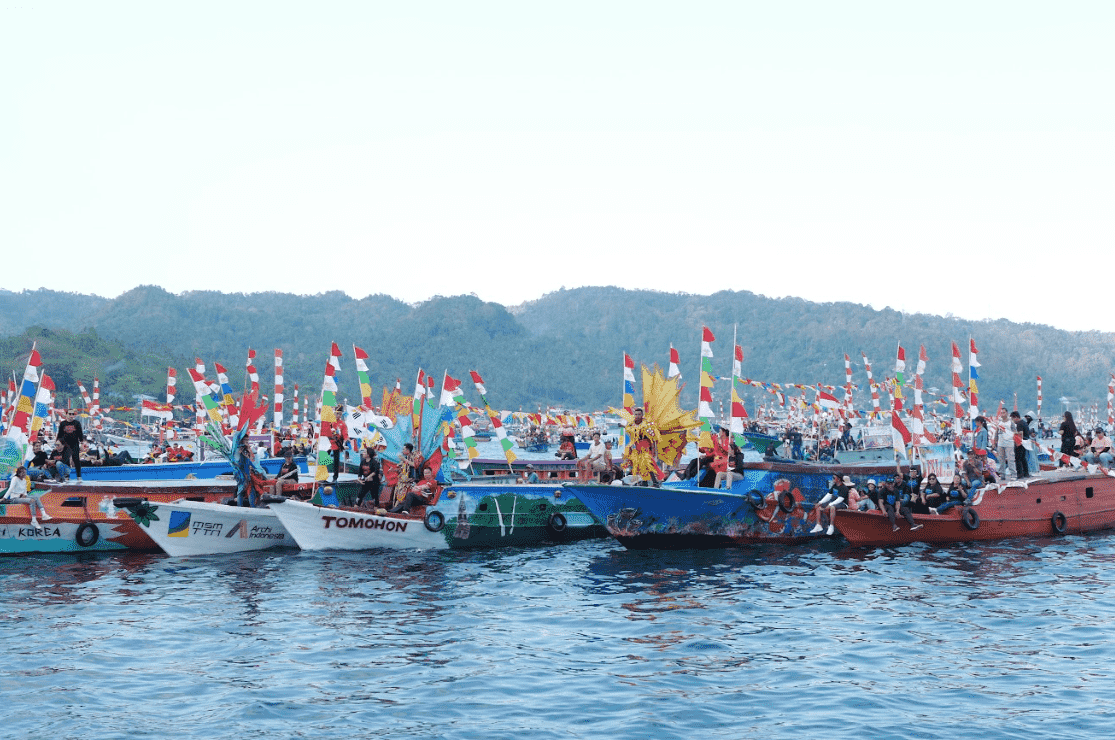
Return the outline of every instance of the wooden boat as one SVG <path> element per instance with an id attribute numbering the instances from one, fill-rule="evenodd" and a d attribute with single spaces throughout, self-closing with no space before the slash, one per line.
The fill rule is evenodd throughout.
<path id="1" fill-rule="evenodd" d="M 148 503 L 140 515 L 133 517 L 144 529 L 145 533 L 167 554 L 173 556 L 206 555 L 298 546 L 269 507 L 246 508 L 217 503 L 180 499 L 164 504 Z"/>
<path id="2" fill-rule="evenodd" d="M 447 487 L 427 506 L 417 508 L 408 514 L 379 514 L 351 507 L 325 507 L 290 501 L 270 507 L 303 550 L 353 550 L 383 548 L 410 549 L 457 549 L 502 546 L 517 546 L 568 541 L 605 535 L 605 531 L 583 504 L 570 496 L 568 489 L 559 486 L 539 485 L 464 484 Z"/>
<path id="3" fill-rule="evenodd" d="M 947 543 L 994 540 L 1016 537 L 1050 536 L 1080 533 L 1115 528 L 1115 478 L 1110 474 L 1084 474 L 1066 468 L 1042 473 L 1026 480 L 988 486 L 980 490 L 970 507 L 954 507 L 942 514 L 913 515 L 920 528 L 912 531 L 908 523 L 900 518 L 898 531 L 893 531 L 889 519 L 881 512 L 838 511 L 834 525 L 852 545 L 872 547 L 906 544 L 913 542 Z"/>
<path id="4" fill-rule="evenodd" d="M 626 547 L 632 549 L 681 549 L 729 547 L 772 542 L 792 543 L 825 536 L 811 531 L 817 523 L 815 504 L 827 493 L 833 475 L 849 476 L 862 491 L 867 479 L 894 475 L 894 464 L 817 464 L 780 460 L 747 463 L 743 479 L 728 489 L 700 488 L 695 480 L 665 483 L 660 488 L 625 485 L 582 485 L 569 482 L 565 487 Z"/>

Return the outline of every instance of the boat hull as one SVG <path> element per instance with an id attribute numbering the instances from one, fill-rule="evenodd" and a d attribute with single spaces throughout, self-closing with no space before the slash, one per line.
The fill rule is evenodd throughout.
<path id="1" fill-rule="evenodd" d="M 448 547 L 443 536 L 425 526 L 423 517 L 397 514 L 377 515 L 369 511 L 346 508 L 323 507 L 313 504 L 290 500 L 270 506 L 300 548 L 306 550 L 424 549 L 444 549 Z"/>
<path id="2" fill-rule="evenodd" d="M 955 507 L 940 515 L 914 515 L 914 521 L 922 527 L 912 532 L 908 523 L 900 519 L 898 532 L 893 531 L 888 518 L 880 512 L 837 512 L 836 527 L 852 545 L 868 547 L 888 546 L 922 542 L 941 544 L 1082 533 L 1115 528 L 1115 478 L 1105 475 L 1064 474 L 1052 472 L 1020 483 L 985 487 L 971 509 L 977 516 L 966 521 L 961 507 Z"/>
<path id="3" fill-rule="evenodd" d="M 41 500 L 52 519 L 39 522 L 39 526 L 31 527 L 31 512 L 29 503 L 0 503 L 0 554 L 19 554 L 39 552 L 69 552 L 131 549 L 157 552 L 158 547 L 126 509 L 116 507 L 119 499 L 144 500 L 144 506 L 164 504 L 177 499 L 187 498 L 199 501 L 219 502 L 234 496 L 236 487 L 233 481 L 197 480 L 168 482 L 112 482 L 56 485 L 41 494 Z"/>
<path id="4" fill-rule="evenodd" d="M 383 548 L 426 549 L 464 549 L 551 544 L 606 536 L 607 532 L 580 501 L 570 495 L 566 487 L 541 485 L 509 485 L 479 483 L 449 486 L 442 491 L 434 502 L 415 511 L 413 515 L 395 514 L 377 515 L 370 511 L 348 507 L 334 508 L 291 502 L 272 507 L 300 547 L 315 550 L 353 550 Z"/>
<path id="5" fill-rule="evenodd" d="M 894 474 L 894 465 L 817 465 L 786 463 L 760 463 L 747 466 L 742 481 L 736 482 L 730 490 L 697 487 L 695 480 L 664 484 L 659 488 L 637 486 L 565 484 L 566 489 L 584 504 L 617 540 L 629 549 L 697 549 L 742 546 L 765 543 L 794 543 L 828 535 L 811 532 L 819 520 L 815 505 L 827 492 L 833 474 L 848 475 L 861 487 L 868 478 Z"/>
<path id="6" fill-rule="evenodd" d="M 144 527 L 144 531 L 163 551 L 172 556 L 206 555 L 260 550 L 280 547 L 297 548 L 296 544 L 274 512 L 267 508 L 244 508 L 216 503 L 179 500 L 164 504 L 150 505 L 144 516 L 136 517 L 137 523 Z"/>

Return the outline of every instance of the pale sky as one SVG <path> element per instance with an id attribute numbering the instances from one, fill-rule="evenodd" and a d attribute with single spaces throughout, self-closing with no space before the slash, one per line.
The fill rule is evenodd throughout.
<path id="1" fill-rule="evenodd" d="M 187 290 L 385 293 L 409 302 L 468 292 L 510 306 L 565 286 L 608 285 L 702 294 L 734 289 L 970 318 L 1004 318 L 1071 329 L 1115 331 L 1110 301 L 1115 193 L 1115 2 L 778 2 L 440 1 L 407 2 L 11 2 L 0 5 L 0 239 L 4 259 L 0 289 L 51 288 L 113 297 L 142 283 Z"/>

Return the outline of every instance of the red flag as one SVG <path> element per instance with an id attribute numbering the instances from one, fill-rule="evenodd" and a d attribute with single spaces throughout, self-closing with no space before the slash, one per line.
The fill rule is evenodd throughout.
<path id="1" fill-rule="evenodd" d="M 703 342 L 711 342 L 715 341 L 715 337 L 709 328 L 706 325 L 703 329 Z"/>

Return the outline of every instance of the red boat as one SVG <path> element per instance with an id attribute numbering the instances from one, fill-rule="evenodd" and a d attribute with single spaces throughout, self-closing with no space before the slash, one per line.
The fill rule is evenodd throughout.
<path id="1" fill-rule="evenodd" d="M 888 517 L 881 511 L 866 512 L 843 510 L 836 512 L 835 526 L 852 545 L 866 547 L 897 545 L 915 542 L 942 543 L 994 540 L 1016 537 L 1073 534 L 1115 528 L 1115 477 L 1105 474 L 1084 474 L 1067 469 L 1047 472 L 1026 480 L 986 486 L 978 492 L 972 507 L 955 506 L 942 514 L 914 515 L 915 524 L 923 526 L 913 531 L 902 517 L 897 518 L 899 530 L 894 532 Z"/>

